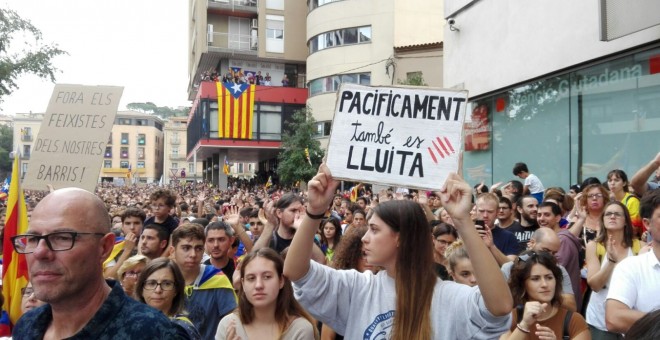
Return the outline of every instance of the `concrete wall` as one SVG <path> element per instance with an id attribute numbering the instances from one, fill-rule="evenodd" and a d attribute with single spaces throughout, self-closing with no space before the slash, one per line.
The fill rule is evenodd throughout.
<path id="1" fill-rule="evenodd" d="M 627 49 L 660 39 L 660 25 L 608 42 L 599 41 L 599 13 L 597 1 L 575 1 L 567 0 L 545 1 L 505 0 L 500 1 L 488 0 L 477 1 L 455 0 L 445 0 L 445 16 L 454 18 L 460 31 L 450 31 L 448 25 L 444 25 L 445 50 L 444 85 L 448 87 L 461 85 L 469 91 L 470 98 L 567 68 Z M 457 14 L 453 12 L 469 2 L 473 4 Z"/>

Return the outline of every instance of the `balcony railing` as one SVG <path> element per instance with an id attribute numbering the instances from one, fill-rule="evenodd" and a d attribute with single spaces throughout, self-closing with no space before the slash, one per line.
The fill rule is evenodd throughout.
<path id="1" fill-rule="evenodd" d="M 258 35 L 233 34 L 214 32 L 208 34 L 207 40 L 209 48 L 214 48 L 219 50 L 234 51 L 241 51 L 256 55 L 257 51 Z"/>
<path id="2" fill-rule="evenodd" d="M 24 134 L 22 135 L 21 136 L 21 141 L 31 141 L 33 140 L 33 136 L 30 134 Z"/>
<path id="3" fill-rule="evenodd" d="M 170 143 L 173 145 L 180 145 L 181 141 L 181 139 L 180 138 L 176 138 L 172 137 L 174 138 L 170 138 Z"/>
<path id="4" fill-rule="evenodd" d="M 257 0 L 212 0 L 208 2 L 208 8 L 223 9 L 230 9 L 234 11 L 239 10 L 237 11 L 244 10 L 257 12 L 258 3 Z"/>
<path id="5" fill-rule="evenodd" d="M 170 154 L 170 160 L 185 160 L 186 158 L 186 156 L 182 154 Z"/>

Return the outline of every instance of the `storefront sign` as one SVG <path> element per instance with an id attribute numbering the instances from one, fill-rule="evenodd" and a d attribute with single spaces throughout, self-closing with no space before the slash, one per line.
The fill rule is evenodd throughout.
<path id="1" fill-rule="evenodd" d="M 457 171 L 460 149 L 463 144 L 462 133 L 467 101 L 467 91 L 456 91 L 427 88 L 371 87 L 352 84 L 342 84 L 338 94 L 328 150 L 327 163 L 334 177 L 338 179 L 421 189 L 440 189 L 449 173 Z"/>
<path id="2" fill-rule="evenodd" d="M 109 86 L 58 85 L 55 87 L 37 137 L 34 143 L 30 161 L 24 183 L 24 188 L 36 190 L 47 190 L 47 185 L 51 184 L 55 189 L 66 187 L 77 187 L 94 192 L 99 177 L 99 173 L 109 135 L 112 129 L 123 87 Z"/>

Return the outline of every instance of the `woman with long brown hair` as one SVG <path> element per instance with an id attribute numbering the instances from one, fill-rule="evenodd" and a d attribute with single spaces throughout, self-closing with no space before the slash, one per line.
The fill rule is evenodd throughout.
<path id="1" fill-rule="evenodd" d="M 637 255 L 643 244 L 635 238 L 631 218 L 625 205 L 618 201 L 611 201 L 605 207 L 602 221 L 601 231 L 596 240 L 588 242 L 586 249 L 587 283 L 593 292 L 586 310 L 586 317 L 593 339 L 605 340 L 610 339 L 622 339 L 621 335 L 607 331 L 605 319 L 605 306 L 610 280 L 615 267 L 619 262 L 629 256 Z"/>
<path id="2" fill-rule="evenodd" d="M 283 340 L 296 339 L 319 339 L 318 334 L 312 324 L 313 320 L 298 303 L 294 297 L 290 281 L 282 275 L 283 271 L 283 261 L 279 254 L 269 248 L 262 248 L 246 255 L 242 262 L 240 271 L 242 284 L 240 290 L 238 307 L 237 311 L 226 316 L 221 320 L 216 333 L 216 339 L 238 340 L 259 339 L 270 339 L 274 338 Z"/>
<path id="3" fill-rule="evenodd" d="M 438 280 L 433 270 L 433 249 L 429 223 L 419 204 L 406 200 L 380 203 L 374 210 L 368 224 L 368 231 L 362 239 L 367 262 L 383 267 L 378 273 L 337 270 L 310 261 L 315 233 L 326 209 L 331 204 L 337 183 L 325 165 L 321 165 L 319 173 L 309 182 L 307 211 L 290 247 L 285 263 L 285 275 L 293 281 L 297 299 L 312 315 L 348 339 L 363 339 L 382 338 L 423 340 L 438 339 L 494 338 L 508 329 L 512 300 L 499 267 L 481 239 L 469 216 L 472 188 L 457 175 L 450 173 L 440 196 L 470 254 L 479 259 L 474 265 L 478 281 L 489 283 L 479 288 Z"/>

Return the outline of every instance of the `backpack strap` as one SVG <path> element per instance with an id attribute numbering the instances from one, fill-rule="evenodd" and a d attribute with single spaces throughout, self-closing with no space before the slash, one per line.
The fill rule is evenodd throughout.
<path id="1" fill-rule="evenodd" d="M 565 317 L 563 325 L 563 339 L 570 339 L 569 328 L 570 322 L 572 318 L 573 314 L 573 312 L 569 310 L 568 310 Z"/>

